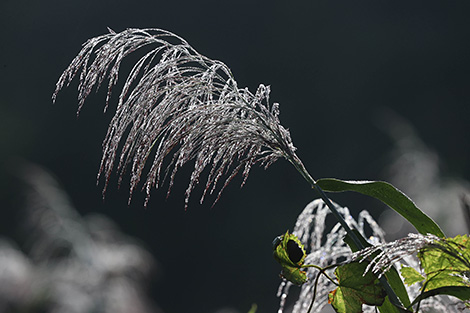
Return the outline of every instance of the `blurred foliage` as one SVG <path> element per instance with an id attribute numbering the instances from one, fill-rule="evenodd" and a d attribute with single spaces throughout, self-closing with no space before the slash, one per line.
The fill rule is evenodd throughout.
<path id="1" fill-rule="evenodd" d="M 82 217 L 70 203 L 67 196 L 52 176 L 38 166 L 30 165 L 23 165 L 23 179 L 27 186 L 23 207 L 21 228 L 25 238 L 19 248 L 10 240 L 2 239 L 0 246 L 0 311 L 9 313 L 18 312 L 71 312 L 75 313 L 100 312 L 126 313 L 131 312 L 148 313 L 161 311 L 146 295 L 148 281 L 155 269 L 155 260 L 138 241 L 123 234 L 109 218 L 96 214 L 92 214 Z"/>

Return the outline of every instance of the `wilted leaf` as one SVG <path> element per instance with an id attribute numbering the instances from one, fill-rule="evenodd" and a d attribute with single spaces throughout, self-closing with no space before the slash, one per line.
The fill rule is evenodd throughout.
<path id="1" fill-rule="evenodd" d="M 303 245 L 296 235 L 290 234 L 288 230 L 284 235 L 276 237 L 273 242 L 273 257 L 282 265 L 282 276 L 289 281 L 297 285 L 301 285 L 307 281 L 306 272 L 301 270 L 306 257 L 306 253 Z"/>

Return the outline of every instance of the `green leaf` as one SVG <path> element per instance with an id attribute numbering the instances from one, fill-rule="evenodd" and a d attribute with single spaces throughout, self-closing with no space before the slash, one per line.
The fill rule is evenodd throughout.
<path id="1" fill-rule="evenodd" d="M 353 262 L 336 268 L 335 273 L 338 279 L 339 286 L 334 290 L 329 293 L 329 301 L 337 313 L 358 313 L 362 312 L 362 305 L 365 304 L 379 306 L 383 304 L 386 294 L 378 279 L 370 272 L 363 276 L 367 264 L 363 263 Z"/>
<path id="2" fill-rule="evenodd" d="M 346 235 L 343 239 L 343 240 L 350 248 L 352 252 L 356 252 L 360 250 L 357 246 L 354 241 L 351 237 L 350 234 L 346 234 Z M 371 246 L 369 242 L 364 238 L 360 232 L 355 229 L 352 229 L 352 231 L 356 236 L 364 247 L 369 247 Z"/>
<path id="3" fill-rule="evenodd" d="M 248 313 L 256 313 L 258 307 L 257 304 L 254 303 L 254 305 L 253 303 Z"/>
<path id="4" fill-rule="evenodd" d="M 413 312 L 400 307 L 398 307 L 392 304 L 388 296 L 385 299 L 384 303 L 380 306 L 379 305 L 378 310 L 382 313 L 413 313 Z"/>
<path id="5" fill-rule="evenodd" d="M 345 181 L 337 179 L 327 178 L 317 180 L 317 184 L 325 191 L 334 192 L 355 191 L 375 198 L 386 204 L 400 214 L 406 219 L 421 233 L 425 235 L 429 233 L 440 237 L 444 237 L 444 234 L 437 224 L 428 216 L 417 207 L 412 200 L 399 190 L 392 185 L 388 183 L 380 181 Z"/>
<path id="6" fill-rule="evenodd" d="M 463 301 L 470 300 L 470 285 L 466 277 L 470 271 L 470 240 L 467 235 L 451 238 L 444 238 L 436 241 L 421 249 L 418 253 L 418 257 L 425 274 L 425 278 L 422 289 L 424 291 L 411 303 L 414 305 L 427 298 L 438 295 L 449 295 L 457 297 Z M 402 268 L 402 272 L 405 277 L 405 281 L 409 280 L 412 283 L 422 280 L 421 275 L 415 273 L 411 270 L 407 268 Z"/>
<path id="7" fill-rule="evenodd" d="M 408 292 L 405 287 L 401 278 L 399 275 L 397 270 L 393 267 L 391 267 L 389 271 L 388 271 L 384 274 L 391 287 L 404 306 L 407 307 L 411 302 L 409 298 Z"/>
<path id="8" fill-rule="evenodd" d="M 456 286 L 463 286 L 470 287 L 466 281 L 461 276 L 470 271 L 470 241 L 467 235 L 463 236 L 458 236 L 454 238 L 447 238 L 443 241 L 422 249 L 417 254 L 426 275 L 426 280 L 424 284 L 426 291 L 443 287 Z"/>
<path id="9" fill-rule="evenodd" d="M 401 278 L 398 273 L 393 266 L 385 275 L 386 279 L 393 291 L 403 304 L 404 306 L 408 306 L 410 304 L 410 300 L 406 289 Z M 355 252 L 359 250 L 348 233 L 343 240 L 347 244 L 348 244 L 352 251 Z M 371 247 L 370 243 L 366 241 L 362 235 L 355 229 L 352 230 L 361 242 L 364 247 Z M 399 312 L 398 309 L 394 310 L 382 309 L 382 312 Z M 369 264 L 369 262 L 364 262 L 365 264 Z M 392 306 L 396 308 L 393 304 Z M 387 297 L 387 301 L 389 301 Z"/>
<path id="10" fill-rule="evenodd" d="M 412 305 L 414 305 L 420 301 L 421 301 L 427 298 L 438 295 L 448 295 L 456 297 L 459 299 L 463 301 L 470 300 L 470 289 L 469 287 L 459 286 L 449 286 L 447 287 L 442 287 L 427 291 L 422 293 L 413 301 Z"/>
<path id="11" fill-rule="evenodd" d="M 420 282 L 426 279 L 413 268 L 411 267 L 402 267 L 400 270 L 401 273 L 404 278 L 405 282 L 408 286 L 410 286 L 418 282 Z"/>

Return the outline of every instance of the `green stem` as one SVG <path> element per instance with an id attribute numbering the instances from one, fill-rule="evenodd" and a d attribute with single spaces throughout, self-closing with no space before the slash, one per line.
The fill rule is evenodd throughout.
<path id="1" fill-rule="evenodd" d="M 346 222 L 343 216 L 339 212 L 331 201 L 325 193 L 309 173 L 301 161 L 295 153 L 287 158 L 294 166 L 297 170 L 311 186 L 314 189 L 318 192 L 321 198 L 344 229 L 360 250 L 364 249 L 365 247 L 359 239 Z M 379 279 L 386 292 L 390 299 L 391 303 L 399 307 L 403 308 L 402 304 L 388 282 L 385 276 L 381 276 Z"/>
<path id="2" fill-rule="evenodd" d="M 313 189 L 317 190 L 321 198 L 324 202 L 329 208 L 332 213 L 354 242 L 359 249 L 363 249 L 365 248 L 359 239 L 346 222 L 342 215 L 338 211 L 334 205 L 324 192 L 308 172 L 303 164 L 299 158 L 294 154 L 290 160 L 289 160 L 300 173 L 307 181 Z"/>
<path id="3" fill-rule="evenodd" d="M 316 297 L 317 288 L 319 279 L 321 275 L 319 274 L 318 274 L 315 280 L 314 287 L 314 289 L 311 303 L 308 309 L 307 313 L 310 313 L 313 307 L 314 302 Z"/>
<path id="4" fill-rule="evenodd" d="M 339 264 L 333 264 L 329 265 L 324 268 L 321 267 L 313 264 L 307 264 L 309 265 L 304 265 L 300 268 L 307 268 L 312 267 L 316 269 L 322 274 L 332 283 L 337 286 L 339 286 L 338 283 L 335 282 L 334 279 L 329 276 L 326 272 L 328 269 L 339 266 Z"/>

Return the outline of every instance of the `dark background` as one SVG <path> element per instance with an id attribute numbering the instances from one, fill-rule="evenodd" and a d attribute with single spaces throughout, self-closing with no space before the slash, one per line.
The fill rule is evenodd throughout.
<path id="1" fill-rule="evenodd" d="M 159 261 L 159 270 L 151 286 L 151 297 L 166 313 L 187 312 L 214 312 L 226 307 L 245 313 L 255 301 L 261 312 L 274 312 L 277 308 L 278 266 L 271 257 L 271 239 L 292 227 L 299 212 L 315 195 L 297 172 L 287 162 L 280 160 L 266 171 L 254 167 L 245 187 L 239 190 L 239 178 L 227 188 L 219 203 L 213 209 L 210 202 L 199 206 L 197 189 L 188 210 L 184 212 L 184 194 L 191 166 L 184 168 L 178 175 L 171 196 L 165 199 L 166 188 L 154 191 L 148 209 L 143 209 L 143 194 L 137 194 L 127 206 L 127 188 L 116 189 L 115 177 L 103 202 L 101 195 L 102 185 L 96 186 L 96 176 L 101 156 L 101 146 L 112 112 L 102 113 L 105 96 L 103 92 L 90 96 L 78 120 L 76 116 L 77 81 L 60 93 L 56 105 L 50 102 L 57 79 L 87 39 L 107 32 L 107 26 L 118 32 L 130 27 L 156 27 L 169 30 L 183 37 L 201 53 L 224 62 L 231 67 L 240 87 L 248 86 L 254 92 L 260 82 L 272 86 L 271 100 L 280 103 L 282 124 L 289 128 L 300 157 L 314 177 L 337 177 L 347 179 L 380 179 L 383 168 L 391 161 L 386 156 L 393 142 L 377 126 L 377 113 L 387 107 L 410 121 L 424 141 L 445 160 L 447 173 L 470 180 L 470 117 L 468 88 L 470 81 L 470 3 L 466 1 L 199 1 L 106 1 L 88 0 L 76 1 L 50 0 L 40 1 L 2 0 L 0 4 L 0 95 L 1 192 L 2 200 L 0 232 L 9 235 L 16 234 L 15 213 L 19 210 L 21 189 L 13 182 L 17 164 L 24 160 L 41 165 L 55 174 L 81 213 L 100 212 L 115 220 L 126 233 L 139 238 Z M 356 205 L 364 208 L 363 198 L 334 196 L 354 210 Z"/>

